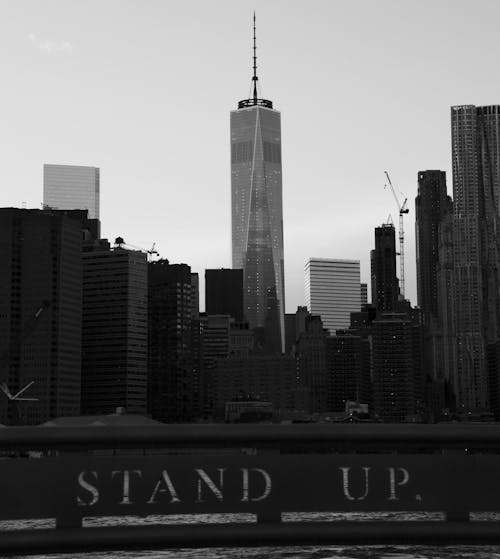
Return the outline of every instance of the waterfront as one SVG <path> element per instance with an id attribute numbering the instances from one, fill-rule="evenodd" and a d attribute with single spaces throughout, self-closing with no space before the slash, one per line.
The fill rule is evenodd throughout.
<path id="1" fill-rule="evenodd" d="M 32 559 L 202 559 L 500 559 L 500 546 L 430 546 L 426 545 L 390 546 L 368 546 L 322 545 L 320 546 L 297 546 L 238 548 L 214 548 L 131 551 L 114 551 L 33 555 Z M 389 513 L 330 513 L 288 514 L 282 515 L 285 522 L 303 521 L 348 520 L 354 521 L 382 519 L 391 522 L 410 520 L 441 520 L 443 515 L 436 513 L 415 513 L 391 512 Z M 97 518 L 85 519 L 84 527 L 129 525 L 133 524 L 184 523 L 194 520 L 192 516 L 184 515 L 173 515 L 169 517 L 151 516 L 145 518 L 129 517 Z M 200 523 L 253 522 L 254 518 L 251 514 L 196 515 L 196 521 Z M 54 521 L 32 521 L 18 522 L 0 522 L 0 529 L 7 530 L 26 528 L 45 528 L 54 527 Z M 500 520 L 500 514 L 471 514 L 471 520 Z"/>

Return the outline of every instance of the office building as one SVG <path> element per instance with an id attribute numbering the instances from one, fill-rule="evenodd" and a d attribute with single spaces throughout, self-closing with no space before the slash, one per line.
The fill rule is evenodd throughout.
<path id="1" fill-rule="evenodd" d="M 361 311 L 360 262 L 356 260 L 342 260 L 311 258 L 305 265 L 305 296 L 307 308 L 311 314 L 321 316 L 324 326 L 334 336 L 336 329 L 346 329 L 350 323 L 350 313 Z"/>
<path id="2" fill-rule="evenodd" d="M 0 382 L 5 382 L 12 395 L 33 382 L 23 395 L 37 400 L 18 403 L 21 423 L 38 424 L 59 416 L 79 415 L 80 410 L 81 351 L 82 285 L 81 251 L 82 237 L 80 222 L 68 216 L 49 211 L 29 209 L 1 208 L 0 213 Z M 15 407 L 8 408 L 6 396 L 0 391 L 0 423 L 8 424 L 17 422 Z"/>
<path id="3" fill-rule="evenodd" d="M 396 274 L 396 259 L 395 236 L 395 230 L 393 225 L 388 223 L 375 228 L 375 249 L 371 251 L 371 281 L 372 303 L 376 308 L 378 312 L 394 312 L 396 308 L 399 296 L 399 283 Z"/>
<path id="4" fill-rule="evenodd" d="M 199 346 L 200 340 L 199 323 L 196 308 L 198 298 L 197 289 L 197 274 L 194 280 L 189 266 L 185 264 L 170 264 L 168 260 L 163 259 L 149 263 L 148 283 L 149 287 L 148 299 L 149 361 L 148 365 L 149 387 L 149 411 L 154 419 L 167 423 L 182 422 L 189 422 L 202 413 L 200 366 L 201 352 Z"/>
<path id="5" fill-rule="evenodd" d="M 408 422 L 424 420 L 426 411 L 424 400 L 424 374 L 422 366 L 422 331 L 421 326 L 415 324 L 406 314 L 398 313 L 384 313 L 372 322 L 373 396 L 373 403 L 376 414 L 385 422 Z"/>
<path id="6" fill-rule="evenodd" d="M 415 200 L 416 262 L 418 304 L 422 312 L 423 322 L 425 326 L 424 341 L 424 353 L 428 375 L 436 382 L 443 383 L 446 377 L 444 352 L 446 351 L 442 315 L 442 296 L 446 295 L 440 292 L 440 254 L 442 229 L 446 219 L 452 212 L 452 199 L 447 195 L 445 171 L 429 170 L 418 172 L 418 194 Z"/>
<path id="7" fill-rule="evenodd" d="M 452 154 L 453 170 L 453 257 L 455 297 L 456 374 L 455 383 L 458 410 L 465 414 L 478 410 L 489 410 L 489 395 L 486 350 L 487 343 L 496 343 L 499 333 L 500 307 L 498 267 L 499 263 L 499 247 L 497 238 L 499 223 L 500 185 L 500 105 L 478 107 L 471 105 L 451 107 Z"/>
<path id="8" fill-rule="evenodd" d="M 127 250 L 121 246 L 111 247 L 107 240 L 101 240 L 88 250 L 83 251 L 83 321 L 82 344 L 83 353 L 82 364 L 82 410 L 84 414 L 97 414 L 113 413 L 117 407 L 124 407 L 126 412 L 145 415 L 147 410 L 147 302 L 148 272 L 146 254 L 140 251 Z"/>
<path id="9" fill-rule="evenodd" d="M 243 270 L 239 269 L 207 269 L 205 272 L 205 303 L 207 315 L 228 315 L 234 318 L 238 322 L 244 322 L 243 304 Z"/>
<path id="10" fill-rule="evenodd" d="M 274 109 L 271 101 L 258 98 L 255 50 L 255 27 L 254 23 L 254 58 L 253 97 L 239 102 L 238 109 L 231 112 L 230 119 L 231 149 L 232 267 L 243 270 L 244 298 L 244 314 L 252 329 L 256 329 L 257 345 L 269 353 L 284 352 L 285 345 L 284 316 L 284 266 L 281 153 L 281 113 Z"/>
<path id="11" fill-rule="evenodd" d="M 323 324 L 320 316 L 308 314 L 305 318 L 304 329 L 298 336 L 295 354 L 297 362 L 297 370 L 303 395 L 305 406 L 305 411 L 310 414 L 327 412 L 327 379 L 326 342 L 328 338 L 328 332 L 323 328 Z M 298 313 L 300 316 L 300 307 Z"/>
<path id="12" fill-rule="evenodd" d="M 446 176 L 445 171 L 433 170 L 418 172 L 418 194 L 415 200 L 416 254 L 417 288 L 417 296 L 418 304 L 423 314 L 424 323 L 429 326 L 432 322 L 437 323 L 439 319 L 438 302 L 438 284 L 437 277 L 439 258 L 439 229 L 444 217 L 452 211 L 452 205 L 451 198 L 447 195 Z"/>
<path id="13" fill-rule="evenodd" d="M 43 202 L 44 206 L 56 209 L 87 209 L 89 219 L 99 219 L 100 189 L 100 168 L 84 166 L 64 165 L 45 164 L 43 171 Z"/>
<path id="14" fill-rule="evenodd" d="M 345 412 L 347 401 L 352 401 L 365 404 L 371 408 L 370 353 L 370 343 L 367 339 L 348 330 L 337 332 L 337 335 L 326 338 L 327 366 L 326 391 L 327 410 L 337 412 Z"/>
<path id="15" fill-rule="evenodd" d="M 288 355 L 264 355 L 260 354 L 244 357 L 234 356 L 218 360 L 213 376 L 214 413 L 216 417 L 224 417 L 226 403 L 243 398 L 257 399 L 264 402 L 271 402 L 277 416 L 282 418 L 301 408 L 297 398 L 300 394 L 296 360 L 294 356 Z"/>

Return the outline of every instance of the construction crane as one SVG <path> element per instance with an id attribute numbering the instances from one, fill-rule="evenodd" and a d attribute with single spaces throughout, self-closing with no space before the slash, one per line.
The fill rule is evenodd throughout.
<path id="1" fill-rule="evenodd" d="M 151 261 L 153 259 L 153 255 L 159 256 L 159 252 L 156 249 L 156 243 L 153 243 L 152 247 L 148 250 L 125 242 L 122 237 L 117 237 L 115 240 L 115 247 L 122 248 L 129 248 L 143 252 L 147 254 L 148 261 Z"/>
<path id="2" fill-rule="evenodd" d="M 11 360 L 12 353 L 17 352 L 21 349 L 22 345 L 25 341 L 34 331 L 38 325 L 38 321 L 44 310 L 50 306 L 50 301 L 43 301 L 40 306 L 31 318 L 24 324 L 22 328 L 14 338 L 9 346 L 0 353 L 0 377 L 2 374 L 2 368 L 7 368 Z M 30 382 L 13 395 L 6 382 L 2 381 L 0 384 L 0 389 L 7 398 L 8 402 L 12 407 L 12 412 L 13 424 L 18 424 L 20 421 L 19 402 L 26 401 L 38 401 L 38 398 L 31 398 L 21 397 L 27 389 L 33 385 L 34 381 Z"/>
<path id="3" fill-rule="evenodd" d="M 402 204 L 401 204 L 390 179 L 388 172 L 384 171 L 389 185 L 393 194 L 395 200 L 397 204 L 399 212 L 399 246 L 400 268 L 400 292 L 403 299 L 405 299 L 405 281 L 404 258 L 404 225 L 403 220 L 404 214 L 408 214 L 409 210 L 407 207 L 407 197 Z"/>

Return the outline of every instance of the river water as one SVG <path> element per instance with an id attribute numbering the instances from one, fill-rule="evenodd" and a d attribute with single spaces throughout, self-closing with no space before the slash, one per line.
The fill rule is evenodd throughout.
<path id="1" fill-rule="evenodd" d="M 193 559 L 500 559 L 500 546 L 346 546 L 323 545 L 299 547 L 213 548 L 140 551 L 89 552 L 70 554 L 52 554 L 30 556 L 34 559 Z M 392 513 L 340 513 L 283 514 L 283 522 L 304 521 L 365 520 L 385 520 L 395 522 L 405 520 L 439 520 L 443 517 L 438 513 Z M 84 519 L 84 527 L 113 525 L 186 523 L 193 520 L 192 516 L 180 515 L 167 517 L 151 516 L 145 518 L 123 517 Z M 254 522 L 253 515 L 235 514 L 212 515 L 196 515 L 197 523 Z M 51 521 L 0 522 L 0 530 L 9 530 L 23 528 L 45 528 L 54 527 L 52 520 Z M 500 514 L 471 515 L 471 520 L 500 520 Z"/>

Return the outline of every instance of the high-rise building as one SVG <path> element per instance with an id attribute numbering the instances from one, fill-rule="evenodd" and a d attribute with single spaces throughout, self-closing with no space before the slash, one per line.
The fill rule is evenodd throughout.
<path id="1" fill-rule="evenodd" d="M 373 333 L 372 347 L 373 371 L 373 402 L 376 413 L 386 422 L 402 422 L 416 420 L 422 420 L 425 411 L 424 398 L 424 380 L 421 356 L 422 351 L 421 336 L 421 326 L 414 324 L 407 314 L 393 313 L 383 313 L 372 323 Z"/>
<path id="2" fill-rule="evenodd" d="M 43 171 L 43 205 L 55 209 L 87 209 L 89 219 L 99 219 L 100 173 L 99 168 L 85 166 L 63 165 L 45 164 Z"/>
<path id="3" fill-rule="evenodd" d="M 415 200 L 416 252 L 417 292 L 418 305 L 422 311 L 424 323 L 429 326 L 433 320 L 436 324 L 439 318 L 438 301 L 438 277 L 437 273 L 439 261 L 439 228 L 445 216 L 452 211 L 452 205 L 451 198 L 447 195 L 446 180 L 446 175 L 444 171 L 434 170 L 428 170 L 418 172 L 418 194 Z"/>
<path id="4" fill-rule="evenodd" d="M 356 260 L 340 260 L 316 258 L 310 258 L 305 267 L 305 295 L 307 308 L 314 315 L 320 315 L 324 326 L 334 336 L 336 329 L 344 329 L 350 326 L 350 313 L 360 311 L 361 305 L 360 262 Z"/>
<path id="5" fill-rule="evenodd" d="M 207 315 L 229 315 L 239 322 L 244 322 L 243 303 L 243 270 L 239 269 L 207 269 L 205 272 L 205 303 Z"/>
<path id="6" fill-rule="evenodd" d="M 284 323 L 284 266 L 281 153 L 281 113 L 274 109 L 271 101 L 258 97 L 255 48 L 255 24 L 254 20 L 254 55 L 253 98 L 239 101 L 237 110 L 232 111 L 230 116 L 231 146 L 232 234 L 232 267 L 244 270 L 244 314 L 252 329 L 256 329 L 256 342 L 270 353 L 284 351 L 285 338 Z"/>
<path id="7" fill-rule="evenodd" d="M 393 224 L 385 224 L 375 228 L 375 249 L 371 251 L 371 281 L 372 303 L 376 308 L 378 312 L 394 312 L 398 301 L 399 290 L 398 279 L 396 275 L 396 259 L 395 236 L 395 230 Z"/>
<path id="8" fill-rule="evenodd" d="M 447 194 L 445 171 L 429 170 L 418 172 L 418 194 L 415 200 L 416 259 L 417 287 L 418 304 L 422 313 L 423 322 L 425 326 L 424 339 L 424 353 L 425 365 L 429 378 L 442 387 L 447 380 L 449 374 L 446 370 L 446 359 L 445 355 L 447 343 L 443 329 L 442 302 L 443 294 L 440 290 L 440 251 L 443 247 L 441 242 L 447 216 L 452 213 L 452 200 Z"/>
<path id="9" fill-rule="evenodd" d="M 23 423 L 38 424 L 59 416 L 79 415 L 80 411 L 82 297 L 82 278 L 81 257 L 82 233 L 80 220 L 55 212 L 29 209 L 1 208 L 0 213 L 0 382 L 5 382 L 12 394 L 33 383 L 23 395 L 37 400 L 21 402 L 19 413 Z M 6 396 L 0 391 L 0 423 L 13 423 L 16 409 L 8 409 Z"/>
<path id="10" fill-rule="evenodd" d="M 168 260 L 163 259 L 149 263 L 148 321 L 149 337 L 148 343 L 149 349 L 149 391 L 150 395 L 149 408 L 153 418 L 165 422 L 190 422 L 201 412 L 200 407 L 199 349 L 196 344 L 200 344 L 196 308 L 198 296 L 196 289 L 197 281 L 193 279 L 190 267 L 186 264 L 170 264 Z"/>
<path id="11" fill-rule="evenodd" d="M 497 238 L 499 228 L 500 198 L 500 105 L 478 107 L 471 105 L 451 107 L 453 182 L 453 227 L 455 306 L 455 331 L 457 348 L 456 371 L 457 404 L 460 411 L 489 410 L 489 397 L 486 351 L 487 343 L 494 343 L 498 339 L 500 318 L 499 245 Z"/>
<path id="12" fill-rule="evenodd" d="M 311 414 L 316 413 L 322 413 L 328 411 L 327 404 L 327 359 L 326 342 L 328 338 L 328 334 L 325 330 L 320 316 L 316 315 L 309 315 L 305 317 L 305 330 L 299 334 L 296 345 L 297 370 L 304 397 L 306 411 Z"/>
<path id="13" fill-rule="evenodd" d="M 146 254 L 140 251 L 127 250 L 119 245 L 113 249 L 105 239 L 83 251 L 83 311 L 82 346 L 82 410 L 84 414 L 98 414 L 113 413 L 117 407 L 124 407 L 128 413 L 147 414 L 147 265 Z"/>
<path id="14" fill-rule="evenodd" d="M 440 318 L 440 326 L 442 333 L 442 375 L 448 386 L 448 391 L 452 396 L 448 407 L 455 408 L 455 404 L 452 400 L 456 397 L 458 390 L 457 377 L 456 373 L 457 343 L 455 332 L 456 323 L 455 302 L 456 302 L 454 276 L 453 257 L 453 214 L 448 214 L 443 219 L 439 229 L 439 242 L 438 249 L 439 259 L 437 271 L 438 293 L 438 314 Z"/>
<path id="15" fill-rule="evenodd" d="M 353 401 L 370 405 L 371 401 L 370 362 L 370 343 L 367 339 L 348 330 L 337 332 L 337 335 L 326 338 L 327 360 L 327 406 L 329 411 L 342 412 L 346 411 L 346 402 Z"/>

